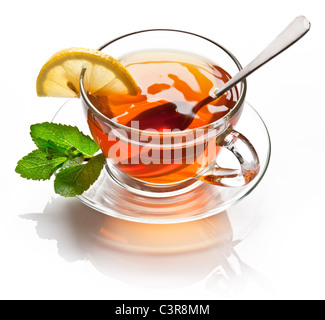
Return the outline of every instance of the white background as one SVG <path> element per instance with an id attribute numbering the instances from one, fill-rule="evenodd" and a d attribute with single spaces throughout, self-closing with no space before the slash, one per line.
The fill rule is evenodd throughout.
<path id="1" fill-rule="evenodd" d="M 1 7 L 1 71 L 0 78 L 1 98 L 0 239 L 0 298 L 5 299 L 254 299 L 324 299 L 325 271 L 324 148 L 324 88 L 325 28 L 323 1 L 280 0 L 264 1 L 241 0 L 223 1 L 173 1 L 107 1 L 91 0 L 21 1 L 13 0 L 4 2 Z M 49 120 L 62 103 L 61 99 L 43 99 L 36 96 L 35 81 L 40 68 L 53 53 L 66 47 L 77 46 L 96 48 L 114 37 L 137 30 L 151 28 L 170 28 L 188 30 L 208 37 L 224 45 L 245 65 L 296 16 L 304 14 L 312 23 L 312 31 L 293 47 L 250 77 L 248 84 L 248 100 L 261 114 L 269 128 L 273 144 L 273 151 L 270 168 L 265 178 L 254 193 L 233 209 L 244 217 L 249 212 L 257 216 L 257 225 L 247 238 L 232 247 L 232 255 L 217 247 L 185 254 L 165 255 L 142 254 L 112 246 L 100 246 L 98 239 L 90 235 L 97 223 L 103 223 L 102 216 L 79 204 L 77 200 L 53 199 L 53 182 L 33 182 L 21 179 L 14 171 L 17 161 L 34 148 L 28 134 L 30 124 Z M 112 233 L 117 225 L 121 234 L 135 241 L 137 232 L 141 234 L 141 226 L 124 225 L 111 219 Z"/>

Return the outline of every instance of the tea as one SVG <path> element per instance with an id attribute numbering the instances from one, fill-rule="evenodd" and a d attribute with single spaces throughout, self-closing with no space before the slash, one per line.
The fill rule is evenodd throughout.
<path id="1" fill-rule="evenodd" d="M 151 50 L 131 53 L 119 60 L 128 69 L 136 81 L 140 89 L 136 96 L 127 95 L 105 96 L 89 95 L 89 99 L 100 112 L 114 121 L 123 125 L 134 126 L 138 129 L 162 132 L 169 130 L 177 130 L 180 126 L 177 122 L 178 117 L 172 117 L 170 112 L 156 112 L 158 107 L 169 102 L 176 104 L 178 114 L 190 114 L 196 103 L 209 96 L 210 91 L 221 86 L 232 77 L 225 70 L 197 56 L 182 52 L 174 52 L 162 50 L 156 51 Z M 133 144 L 128 135 L 122 145 L 128 140 L 128 145 L 112 151 L 119 139 L 112 137 L 110 130 L 105 130 L 90 112 L 88 115 L 88 122 L 93 136 L 107 158 L 114 162 L 116 167 L 133 178 L 153 184 L 169 184 L 182 181 L 194 176 L 205 167 L 215 160 L 216 152 L 212 155 L 207 152 L 209 145 L 213 144 L 215 150 L 215 139 L 203 140 L 199 143 L 194 143 L 195 149 L 189 150 L 183 146 L 171 148 L 166 157 L 166 149 L 157 147 L 159 143 L 151 138 L 152 144 L 156 146 L 149 151 L 137 143 Z M 225 116 L 236 104 L 239 98 L 238 89 L 234 87 L 216 101 L 205 106 L 197 112 L 193 121 L 187 129 L 200 128 Z M 175 140 L 168 143 L 175 144 Z"/>
<path id="2" fill-rule="evenodd" d="M 128 70 L 133 76 L 140 88 L 139 92 L 137 96 L 120 95 L 107 97 L 103 96 L 92 96 L 92 101 L 95 105 L 104 115 L 121 124 L 125 125 L 131 122 L 138 115 L 147 110 L 152 109 L 168 102 L 173 102 L 177 105 L 179 113 L 187 114 L 191 112 L 196 103 L 210 95 L 210 90 L 220 87 L 231 78 L 229 74 L 219 66 L 216 66 L 196 56 L 181 52 L 153 51 L 136 52 L 123 57 L 120 61 Z M 238 94 L 236 86 L 215 102 L 211 103 L 199 111 L 189 128 L 198 128 L 222 118 L 226 114 L 232 109 L 237 102 L 238 98 Z M 149 129 L 156 129 L 158 123 L 169 117 L 168 113 L 152 114 L 149 119 L 139 119 L 139 125 L 142 130 Z M 148 123 L 148 127 L 142 125 L 142 122 Z M 176 123 L 172 129 L 177 129 Z"/>

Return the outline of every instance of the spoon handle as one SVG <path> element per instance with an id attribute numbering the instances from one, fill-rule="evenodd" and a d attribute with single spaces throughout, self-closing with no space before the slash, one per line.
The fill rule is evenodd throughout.
<path id="1" fill-rule="evenodd" d="M 288 48 L 304 36 L 310 29 L 311 25 L 307 18 L 303 16 L 298 16 L 285 28 L 279 36 L 275 39 L 253 60 L 244 68 L 239 72 L 223 86 L 219 89 L 215 90 L 211 95 L 212 98 L 216 99 L 238 83 L 243 79 L 247 77 L 256 70 L 269 61 Z"/>

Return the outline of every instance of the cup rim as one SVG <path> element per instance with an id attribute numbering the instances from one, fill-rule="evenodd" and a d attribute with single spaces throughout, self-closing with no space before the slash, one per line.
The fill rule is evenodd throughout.
<path id="1" fill-rule="evenodd" d="M 197 128 L 189 129 L 177 132 L 159 132 L 147 130 L 142 130 L 135 128 L 129 127 L 114 121 L 103 114 L 92 104 L 88 97 L 83 84 L 85 75 L 86 69 L 83 69 L 81 73 L 79 82 L 80 86 L 80 96 L 86 104 L 87 106 L 98 118 L 114 127 L 140 135 L 145 133 L 146 134 L 152 136 L 170 135 L 174 136 L 178 134 L 185 135 L 189 133 L 192 133 L 198 130 L 208 130 L 215 129 L 226 123 L 235 116 L 241 107 L 244 103 L 247 91 L 247 82 L 245 78 L 240 82 L 242 85 L 242 89 L 240 93 L 240 96 L 236 104 L 226 115 L 219 119 L 213 122 L 203 126 Z M 146 29 L 130 33 L 117 37 L 103 45 L 98 49 L 100 51 L 104 49 L 109 45 L 117 41 L 130 36 L 142 33 L 151 32 L 175 32 L 182 33 L 198 37 L 211 43 L 218 47 L 226 53 L 233 61 L 237 67 L 238 71 L 242 70 L 242 66 L 236 57 L 227 49 L 223 46 L 216 42 L 206 37 L 187 31 L 175 29 Z"/>

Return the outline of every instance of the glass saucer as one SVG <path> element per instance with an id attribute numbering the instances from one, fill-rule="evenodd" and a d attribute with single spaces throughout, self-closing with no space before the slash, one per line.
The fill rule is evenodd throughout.
<path id="1" fill-rule="evenodd" d="M 163 198 L 156 198 L 148 197 L 128 191 L 115 181 L 114 176 L 108 166 L 102 172 L 100 177 L 90 189 L 81 196 L 77 197 L 81 202 L 94 209 L 110 216 L 130 221 L 146 223 L 163 224 L 179 223 L 197 220 L 212 216 L 225 211 L 226 210 L 243 199 L 253 191 L 262 179 L 270 162 L 271 146 L 270 137 L 266 125 L 258 113 L 247 101 L 244 110 L 244 111 L 235 129 L 247 137 L 254 146 L 260 158 L 260 171 L 258 175 L 251 183 L 244 187 L 238 188 L 228 188 L 211 185 L 206 183 L 202 183 L 196 188 L 182 194 Z M 83 133 L 90 135 L 88 127 L 82 111 L 79 99 L 71 99 L 66 102 L 58 111 L 52 120 L 53 122 L 77 126 Z M 226 151 L 218 155 L 218 164 L 222 166 L 222 162 L 225 158 L 229 168 L 229 160 L 235 160 L 229 157 L 230 152 Z"/>

